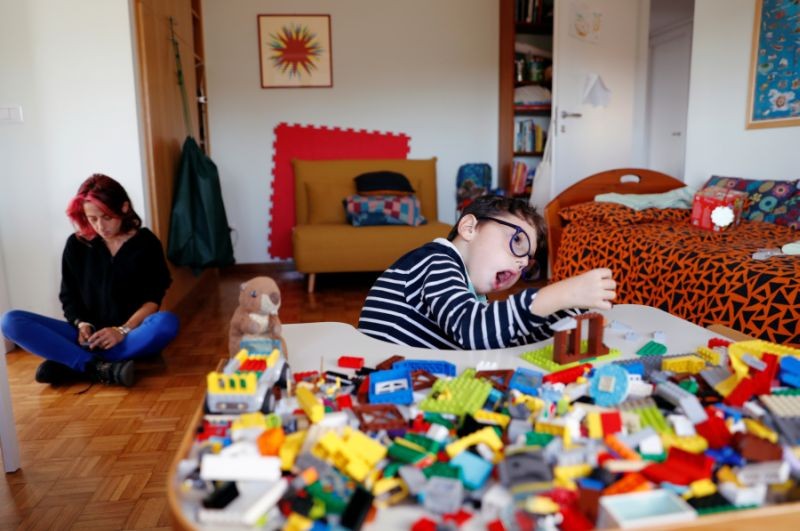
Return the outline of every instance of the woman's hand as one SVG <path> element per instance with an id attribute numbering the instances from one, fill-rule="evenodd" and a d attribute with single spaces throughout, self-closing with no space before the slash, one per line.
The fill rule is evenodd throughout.
<path id="1" fill-rule="evenodd" d="M 94 326 L 91 324 L 86 322 L 82 322 L 78 324 L 78 341 L 79 345 L 83 346 L 87 346 L 89 344 L 89 340 L 94 331 Z"/>
<path id="2" fill-rule="evenodd" d="M 100 349 L 107 350 L 112 348 L 124 339 L 124 335 L 115 327 L 106 327 L 96 332 L 89 337 L 89 349 Z"/>

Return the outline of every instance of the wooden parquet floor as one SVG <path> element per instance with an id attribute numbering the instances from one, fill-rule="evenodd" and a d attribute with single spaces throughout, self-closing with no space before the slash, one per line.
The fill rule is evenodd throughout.
<path id="1" fill-rule="evenodd" d="M 205 376 L 226 353 L 228 322 L 236 306 L 239 283 L 261 274 L 272 276 L 280 286 L 283 300 L 279 316 L 284 323 L 338 321 L 356 325 L 363 301 L 377 274 L 342 274 L 318 275 L 316 293 L 307 295 L 303 276 L 282 266 L 242 266 L 221 273 L 216 280 L 194 294 L 192 306 L 180 312 L 181 332 L 160 358 L 137 363 L 137 383 L 132 389 L 79 383 L 55 388 L 34 382 L 35 371 L 41 359 L 20 349 L 7 354 L 11 395 L 21 451 L 21 469 L 0 481 L 0 529 L 58 530 L 171 529 L 165 492 L 169 467 L 183 435 L 204 395 Z"/>

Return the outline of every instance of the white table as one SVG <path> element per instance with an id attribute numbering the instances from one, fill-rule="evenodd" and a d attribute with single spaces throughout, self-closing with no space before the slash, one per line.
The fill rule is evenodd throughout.
<path id="1" fill-rule="evenodd" d="M 6 356 L 0 349 L 0 448 L 2 452 L 3 466 L 6 473 L 14 472 L 20 468 L 19 446 L 13 413 L 9 386 Z"/>
<path id="2" fill-rule="evenodd" d="M 521 359 L 519 354 L 543 347 L 553 340 L 548 340 L 533 344 L 503 349 L 463 351 L 444 351 L 396 345 L 372 338 L 361 333 L 351 325 L 334 322 L 317 322 L 319 323 L 283 324 L 283 335 L 287 345 L 289 362 L 294 372 L 319 370 L 321 358 L 325 369 L 336 370 L 338 358 L 344 355 L 364 357 L 368 365 L 379 362 L 394 354 L 421 359 L 444 360 L 455 364 L 459 371 L 469 367 L 474 367 L 481 361 L 496 362 L 501 369 L 514 369 L 518 367 L 535 368 L 529 363 Z M 637 358 L 635 352 L 652 338 L 652 333 L 656 331 L 664 332 L 666 336 L 667 355 L 689 353 L 694 352 L 698 346 L 705 345 L 709 338 L 722 336 L 655 308 L 638 305 L 615 305 L 612 310 L 602 312 L 609 321 L 617 321 L 629 326 L 641 336 L 638 340 L 630 341 L 624 339 L 624 333 L 605 328 L 604 342 L 608 347 L 620 349 L 621 356 L 615 359 Z"/>

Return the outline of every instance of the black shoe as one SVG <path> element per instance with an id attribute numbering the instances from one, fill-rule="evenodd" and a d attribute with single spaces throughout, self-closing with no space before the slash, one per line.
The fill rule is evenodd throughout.
<path id="1" fill-rule="evenodd" d="M 95 380 L 108 385 L 121 385 L 127 387 L 132 387 L 134 382 L 134 365 L 133 361 L 129 360 L 117 362 L 110 362 L 98 360 L 90 364 L 89 369 L 90 373 Z"/>
<path id="2" fill-rule="evenodd" d="M 76 371 L 65 365 L 51 360 L 46 360 L 38 366 L 35 377 L 36 382 L 46 384 L 57 385 L 74 382 L 80 379 L 83 373 Z"/>

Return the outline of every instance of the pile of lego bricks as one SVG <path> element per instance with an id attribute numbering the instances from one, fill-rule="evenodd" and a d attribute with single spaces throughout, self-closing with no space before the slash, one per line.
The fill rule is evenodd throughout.
<path id="1" fill-rule="evenodd" d="M 420 507 L 414 530 L 446 528 L 533 529 L 546 526 L 573 529 L 685 521 L 705 514 L 793 501 L 800 498 L 793 476 L 800 472 L 796 449 L 800 439 L 800 351 L 761 341 L 731 343 L 716 338 L 689 355 L 674 356 L 651 355 L 594 366 L 585 362 L 548 374 L 529 369 L 503 370 L 487 364 L 457 373 L 454 365 L 445 361 L 411 360 L 396 356 L 370 368 L 358 357 L 342 357 L 336 370 L 296 374 L 285 382 L 271 412 L 205 416 L 191 450 L 177 469 L 184 509 L 197 523 L 215 528 L 227 526 L 296 529 L 357 529 L 393 505 Z"/>

